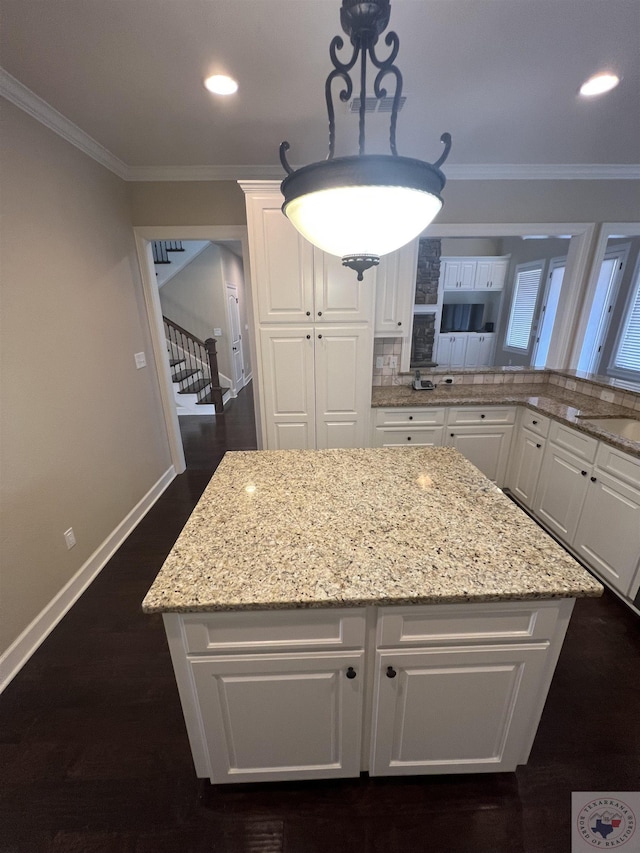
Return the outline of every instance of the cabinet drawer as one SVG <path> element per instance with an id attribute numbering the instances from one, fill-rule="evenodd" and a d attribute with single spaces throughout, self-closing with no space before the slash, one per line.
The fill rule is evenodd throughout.
<path id="1" fill-rule="evenodd" d="M 375 422 L 377 426 L 390 426 L 409 425 L 413 426 L 432 425 L 442 425 L 445 421 L 445 408 L 407 408 L 377 409 Z"/>
<path id="2" fill-rule="evenodd" d="M 597 440 L 578 431 L 554 421 L 551 424 L 549 435 L 550 439 L 556 446 L 567 450 L 574 455 L 590 463 L 594 461 L 598 444 Z"/>
<path id="3" fill-rule="evenodd" d="M 601 442 L 599 446 L 596 458 L 596 464 L 598 468 L 609 473 L 616 478 L 637 488 L 640 488 L 640 459 L 635 458 L 611 446 Z"/>
<path id="4" fill-rule="evenodd" d="M 521 426 L 543 437 L 547 436 L 550 428 L 551 420 L 545 416 L 528 409 L 523 409 L 521 417 Z"/>
<path id="5" fill-rule="evenodd" d="M 446 605 L 381 608 L 378 615 L 377 638 L 378 648 L 477 643 L 540 640 L 550 639 L 553 635 L 558 615 L 557 602 L 547 607 L 539 602 L 534 604 L 515 602 L 511 604 Z"/>
<path id="6" fill-rule="evenodd" d="M 364 609 L 300 609 L 282 611 L 246 611 L 184 614 L 181 619 L 186 651 L 191 654 L 249 651 L 268 651 L 298 649 L 364 648 L 365 624 Z"/>
<path id="7" fill-rule="evenodd" d="M 378 428 L 374 430 L 374 447 L 423 446 L 441 446 L 443 442 L 444 427 L 442 426 L 411 429 L 393 428 Z"/>
<path id="8" fill-rule="evenodd" d="M 512 407 L 485 406 L 487 407 L 471 407 L 449 408 L 447 426 L 462 425 L 507 424 L 513 424 L 515 421 L 516 409 Z"/>

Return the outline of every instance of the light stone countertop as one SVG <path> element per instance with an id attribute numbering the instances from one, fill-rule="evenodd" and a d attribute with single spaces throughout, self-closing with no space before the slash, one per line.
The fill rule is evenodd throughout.
<path id="1" fill-rule="evenodd" d="M 640 443 L 619 436 L 584 420 L 590 415 L 594 417 L 634 418 L 640 420 L 640 413 L 548 383 L 540 384 L 500 384 L 468 385 L 464 384 L 440 385 L 433 391 L 415 391 L 407 384 L 395 386 L 373 387 L 372 392 L 372 408 L 453 406 L 476 405 L 524 405 L 533 410 L 564 423 L 599 440 L 604 441 L 640 459 Z"/>
<path id="2" fill-rule="evenodd" d="M 441 447 L 339 450 L 249 451 L 226 453 L 142 604 L 146 613 L 470 602 L 599 596 L 603 587 L 454 448 Z"/>

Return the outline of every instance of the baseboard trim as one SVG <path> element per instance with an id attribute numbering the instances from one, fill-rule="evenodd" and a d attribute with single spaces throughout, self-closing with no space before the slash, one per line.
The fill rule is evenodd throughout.
<path id="1" fill-rule="evenodd" d="M 134 507 L 77 572 L 65 585 L 12 644 L 0 657 L 0 694 L 4 690 L 37 649 L 95 578 L 113 555 L 153 506 L 176 476 L 175 468 L 171 466 Z"/>

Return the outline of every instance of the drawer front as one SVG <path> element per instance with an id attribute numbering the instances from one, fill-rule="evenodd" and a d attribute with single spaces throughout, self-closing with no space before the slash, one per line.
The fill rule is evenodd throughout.
<path id="1" fill-rule="evenodd" d="M 489 604 L 445 605 L 381 608 L 378 615 L 377 648 L 440 645 L 461 643 L 468 644 L 501 641 L 526 642 L 532 640 L 548 640 L 553 636 L 558 614 L 558 602 L 550 604 L 513 602 L 496 605 Z"/>
<path id="2" fill-rule="evenodd" d="M 444 427 L 440 426 L 438 427 L 410 429 L 394 428 L 378 428 L 374 430 L 374 447 L 429 446 L 441 446 L 443 443 Z"/>
<path id="3" fill-rule="evenodd" d="M 363 648 L 365 633 L 365 613 L 363 609 L 297 609 L 299 610 L 247 611 L 184 614 L 180 617 L 186 649 L 189 654 L 235 653 L 246 651 L 277 651 L 281 650 Z"/>
<path id="4" fill-rule="evenodd" d="M 596 464 L 598 468 L 627 483 L 630 485 L 640 489 L 640 459 L 631 456 L 611 446 L 601 442 L 599 446 L 596 458 Z"/>
<path id="5" fill-rule="evenodd" d="M 443 425 L 445 422 L 445 417 L 446 409 L 435 407 L 433 408 L 406 408 L 380 409 L 376 410 L 376 417 L 375 422 L 377 426 L 418 425 Z"/>
<path id="6" fill-rule="evenodd" d="M 576 456 L 590 463 L 595 460 L 598 442 L 597 440 L 578 431 L 554 421 L 551 425 L 549 433 L 550 440 L 557 446 L 567 450 Z"/>
<path id="7" fill-rule="evenodd" d="M 488 406 L 484 407 L 469 407 L 449 408 L 447 426 L 461 425 L 512 424 L 515 422 L 516 411 L 515 407 L 497 407 Z"/>
<path id="8" fill-rule="evenodd" d="M 528 409 L 523 409 L 521 417 L 521 425 L 525 428 L 543 437 L 547 436 L 549 432 L 551 421 L 548 417 L 539 414 Z"/>

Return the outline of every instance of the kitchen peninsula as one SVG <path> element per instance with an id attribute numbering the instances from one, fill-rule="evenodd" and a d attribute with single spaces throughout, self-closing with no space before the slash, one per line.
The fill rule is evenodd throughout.
<path id="1" fill-rule="evenodd" d="M 601 585 L 453 448 L 238 452 L 226 454 L 142 604 L 146 612 L 163 614 L 197 775 L 217 783 L 356 776 L 364 769 L 373 775 L 506 771 L 527 760 L 576 596 L 600 596 Z"/>

